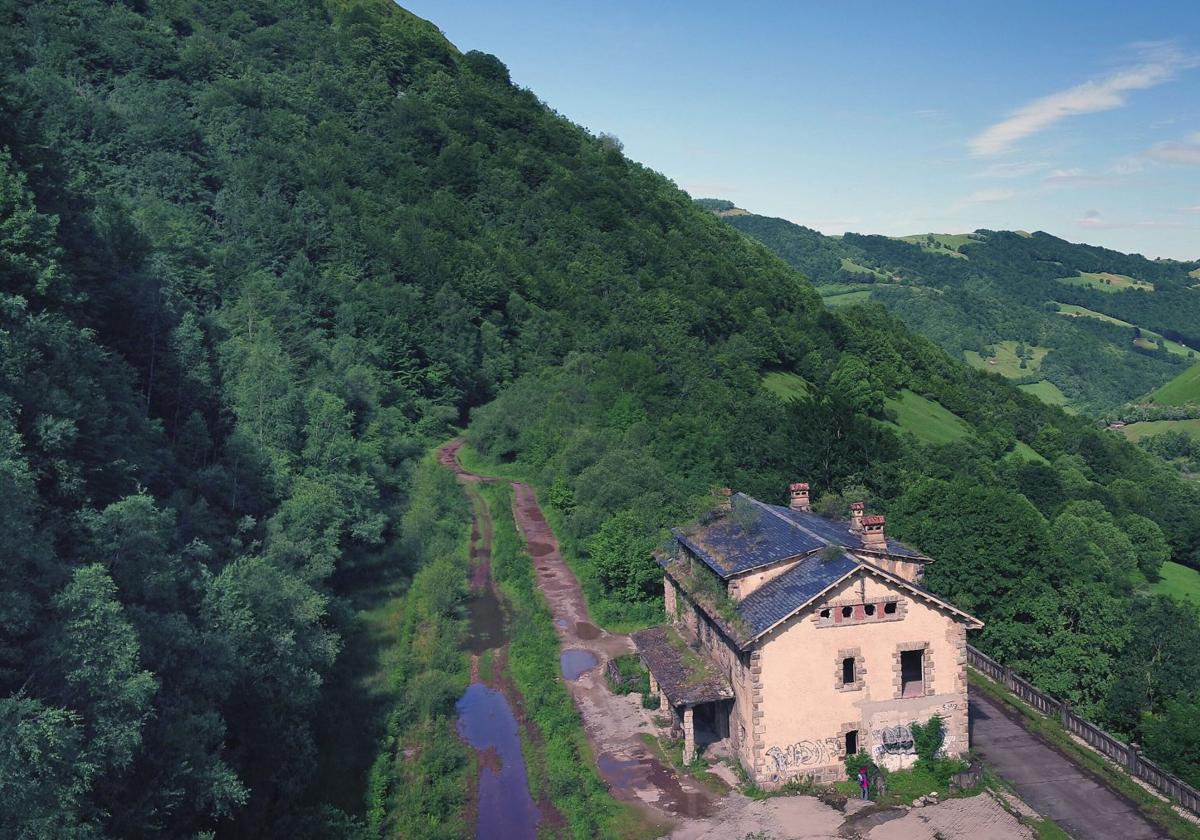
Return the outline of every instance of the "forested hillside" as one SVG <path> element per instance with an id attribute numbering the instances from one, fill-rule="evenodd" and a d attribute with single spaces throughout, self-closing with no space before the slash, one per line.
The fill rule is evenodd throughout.
<path id="1" fill-rule="evenodd" d="M 884 305 L 918 333 L 932 339 L 952 355 L 999 374 L 1044 399 L 1094 414 L 1114 413 L 1123 403 L 1140 398 L 1195 364 L 1200 338 L 1200 289 L 1195 274 L 1200 263 L 1157 261 L 1093 246 L 1073 244 L 1047 234 L 981 230 L 967 235 L 928 235 L 897 238 L 851 234 L 834 238 L 784 220 L 735 211 L 729 201 L 705 200 L 701 203 L 733 226 L 760 241 L 811 278 L 832 306 L 872 299 Z"/>
<path id="2" fill-rule="evenodd" d="M 465 520 L 446 476 L 416 469 L 427 449 L 467 422 L 477 448 L 535 471 L 612 616 L 650 616 L 660 609 L 650 551 L 665 525 L 691 515 L 717 484 L 780 499 L 789 480 L 808 478 L 833 511 L 851 494 L 869 496 L 895 533 L 939 557 L 929 583 L 990 621 L 981 644 L 1186 773 L 1197 774 L 1200 631 L 1194 610 L 1140 594 L 1165 558 L 1200 563 L 1200 493 L 1155 458 L 952 358 L 875 305 L 833 315 L 799 272 L 700 208 L 666 179 L 627 159 L 614 139 L 589 135 L 513 85 L 498 58 L 455 50 L 434 27 L 384 0 L 228 0 L 103 3 L 5 1 L 0 6 L 0 510 L 0 835 L 23 837 L 336 837 L 449 832 L 444 781 L 461 769 L 450 752 L 422 748 L 450 735 L 463 658 L 447 641 L 466 591 L 444 558 Z M 397 695 L 392 715 L 351 723 L 381 736 L 373 782 L 397 795 L 336 809 L 318 767 L 347 740 L 327 731 L 340 712 L 328 682 L 356 620 L 349 598 L 383 569 L 410 577 L 420 569 L 388 676 Z M 908 433 L 896 405 L 953 414 L 955 437 L 938 445 Z M 789 375 L 789 400 L 763 386 L 768 373 Z M 365 788 L 368 767 L 342 768 Z M 432 490 L 414 504 L 414 475 Z"/>

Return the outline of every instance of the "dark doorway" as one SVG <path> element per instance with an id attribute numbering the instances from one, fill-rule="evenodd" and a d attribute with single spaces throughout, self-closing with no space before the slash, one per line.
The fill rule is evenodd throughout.
<path id="1" fill-rule="evenodd" d="M 901 668 L 902 698 L 919 697 L 924 695 L 923 667 L 924 649 L 901 652 Z"/>
<path id="2" fill-rule="evenodd" d="M 845 753 L 848 757 L 858 754 L 858 730 L 852 730 L 845 733 Z"/>
<path id="3" fill-rule="evenodd" d="M 732 709 L 732 701 L 716 701 L 696 705 L 693 709 L 693 721 L 697 746 L 701 748 L 730 737 L 729 720 Z"/>

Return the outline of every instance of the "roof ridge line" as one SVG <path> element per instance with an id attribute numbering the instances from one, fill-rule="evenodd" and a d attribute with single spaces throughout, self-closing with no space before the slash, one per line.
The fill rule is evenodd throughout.
<path id="1" fill-rule="evenodd" d="M 741 495 L 792 527 L 803 532 L 816 539 L 826 546 L 832 546 L 834 543 L 779 512 L 773 509 L 773 507 L 743 493 Z M 838 546 L 844 549 L 848 548 L 845 546 Z"/>

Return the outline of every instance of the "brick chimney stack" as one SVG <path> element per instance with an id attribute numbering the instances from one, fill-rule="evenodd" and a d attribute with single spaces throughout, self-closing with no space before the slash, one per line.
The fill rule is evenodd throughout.
<path id="1" fill-rule="evenodd" d="M 864 516 L 862 520 L 864 548 L 885 552 L 887 547 L 885 533 L 885 517 L 881 515 Z"/>
<path id="2" fill-rule="evenodd" d="M 851 530 L 857 533 L 861 533 L 863 529 L 863 520 L 865 505 L 861 500 L 850 504 L 850 512 Z"/>
<path id="3" fill-rule="evenodd" d="M 805 482 L 799 482 L 790 484 L 790 500 L 789 507 L 793 510 L 805 512 L 811 512 L 809 484 Z"/>

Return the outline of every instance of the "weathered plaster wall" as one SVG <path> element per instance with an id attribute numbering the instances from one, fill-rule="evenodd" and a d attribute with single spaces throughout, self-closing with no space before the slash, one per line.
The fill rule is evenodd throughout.
<path id="1" fill-rule="evenodd" d="M 730 582 L 729 597 L 738 602 L 766 583 L 779 576 L 793 567 L 800 557 L 788 560 L 766 569 L 736 578 Z"/>
<path id="2" fill-rule="evenodd" d="M 751 668 L 744 666 L 742 657 L 735 647 L 688 597 L 670 578 L 666 578 L 666 594 L 665 601 L 668 606 L 668 619 L 675 623 L 684 637 L 695 640 L 713 662 L 726 676 L 734 692 L 734 701 L 729 723 L 730 744 L 746 768 L 753 766 L 753 706 L 754 698 Z"/>
<path id="3" fill-rule="evenodd" d="M 761 648 L 761 734 L 764 747 L 754 767 L 755 778 L 763 785 L 777 784 L 793 777 L 811 775 L 826 781 L 843 777 L 844 736 L 848 730 L 859 730 L 859 746 L 889 768 L 908 766 L 915 759 L 907 726 L 913 722 L 923 723 L 938 712 L 947 724 L 946 753 L 959 754 L 967 749 L 965 629 L 944 611 L 887 582 L 860 573 L 834 591 L 812 609 L 786 622 L 767 637 Z M 821 609 L 898 599 L 902 600 L 899 619 L 854 621 L 834 625 L 818 616 Z M 899 651 L 925 647 L 923 696 L 906 699 L 900 697 Z M 861 664 L 854 687 L 841 684 L 841 661 L 851 655 Z"/>

